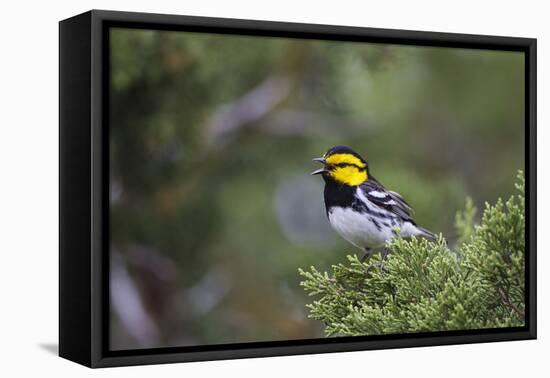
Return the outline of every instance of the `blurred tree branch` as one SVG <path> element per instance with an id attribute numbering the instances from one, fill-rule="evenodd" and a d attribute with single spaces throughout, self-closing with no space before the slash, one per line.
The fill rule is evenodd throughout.
<path id="1" fill-rule="evenodd" d="M 291 86 L 291 82 L 289 78 L 284 76 L 271 76 L 240 97 L 225 105 L 218 111 L 213 114 L 208 123 L 209 136 L 211 143 L 218 144 L 223 144 L 227 143 L 241 127 L 254 122 L 265 116 L 270 112 L 287 97 L 290 92 Z"/>

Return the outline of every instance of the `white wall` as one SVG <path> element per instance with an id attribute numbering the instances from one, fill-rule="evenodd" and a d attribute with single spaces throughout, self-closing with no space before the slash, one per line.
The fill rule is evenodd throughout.
<path id="1" fill-rule="evenodd" d="M 57 98 L 58 30 L 57 21 L 92 8 L 332 24 L 420 30 L 534 37 L 539 39 L 538 49 L 539 199 L 539 236 L 550 224 L 549 217 L 540 215 L 550 211 L 549 202 L 543 192 L 548 186 L 549 176 L 544 167 L 550 158 L 546 143 L 550 142 L 548 127 L 549 73 L 550 27 L 544 1 L 439 1 L 316 1 L 280 0 L 267 2 L 239 0 L 225 1 L 123 1 L 87 0 L 70 2 L 5 2 L 3 6 L 0 39 L 0 89 L 1 93 L 0 120 L 0 254 L 0 375 L 7 377 L 42 375 L 75 377 L 95 375 L 145 377 L 153 374 L 172 377 L 207 376 L 257 376 L 278 377 L 282 375 L 349 376 L 397 376 L 446 377 L 483 376 L 516 377 L 523 375 L 541 376 L 550 371 L 548 352 L 550 332 L 544 318 L 548 316 L 548 272 L 547 240 L 539 240 L 539 341 L 532 341 L 347 353 L 112 369 L 92 371 L 54 356 L 50 351 L 57 342 L 57 211 L 58 169 Z"/>

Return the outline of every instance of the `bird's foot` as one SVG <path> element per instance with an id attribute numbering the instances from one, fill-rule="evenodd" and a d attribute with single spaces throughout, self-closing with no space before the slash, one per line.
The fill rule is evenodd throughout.
<path id="1" fill-rule="evenodd" d="M 381 272 L 386 272 L 385 265 L 383 261 L 380 262 L 375 264 L 373 264 L 373 265 L 379 268 Z"/>
<path id="2" fill-rule="evenodd" d="M 365 253 L 364 254 L 360 260 L 361 263 L 365 263 L 368 262 L 368 261 L 372 255 L 372 250 L 370 249 L 365 249 Z"/>

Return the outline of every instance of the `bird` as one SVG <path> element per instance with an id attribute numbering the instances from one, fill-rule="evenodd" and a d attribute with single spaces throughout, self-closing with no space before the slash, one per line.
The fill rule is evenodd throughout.
<path id="1" fill-rule="evenodd" d="M 399 193 L 387 189 L 371 175 L 367 161 L 348 146 L 339 145 L 331 148 L 320 158 L 314 158 L 313 161 L 322 163 L 323 167 L 312 172 L 311 175 L 321 175 L 325 182 L 324 193 L 324 200 L 327 217 L 332 228 L 344 239 L 364 252 L 361 262 L 369 259 L 375 251 L 381 251 L 384 260 L 389 252 L 386 244 L 398 233 L 405 238 L 413 236 L 435 240 L 436 236 L 430 231 L 416 224 L 412 217 L 412 208 Z"/>

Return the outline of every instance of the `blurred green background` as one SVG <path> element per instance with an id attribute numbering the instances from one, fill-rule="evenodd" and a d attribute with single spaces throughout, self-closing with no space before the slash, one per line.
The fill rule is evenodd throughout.
<path id="1" fill-rule="evenodd" d="M 314 265 L 323 271 L 356 251 L 330 229 L 324 212 L 322 179 L 308 174 L 317 167 L 310 159 L 321 156 L 330 146 L 348 144 L 368 160 L 372 174 L 388 188 L 400 192 L 413 206 L 418 223 L 437 233 L 442 232 L 453 244 L 455 211 L 462 208 L 467 194 L 479 205 L 510 194 L 517 170 L 524 168 L 524 54 L 509 52 L 190 33 L 115 28 L 111 30 L 110 147 L 111 349 L 120 349 L 213 344 L 324 337 L 322 324 L 308 319 L 305 304 L 311 302 L 299 285 L 298 268 Z"/>

